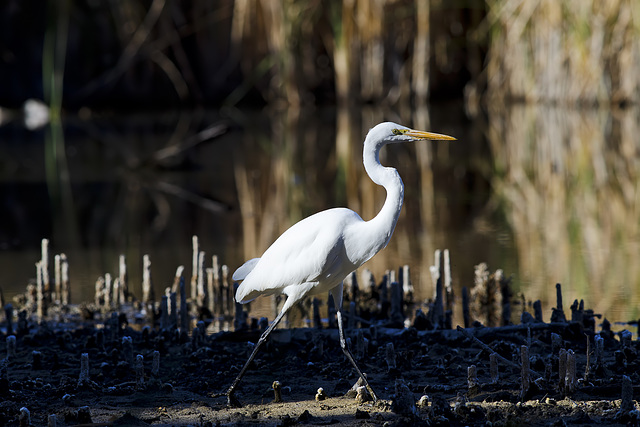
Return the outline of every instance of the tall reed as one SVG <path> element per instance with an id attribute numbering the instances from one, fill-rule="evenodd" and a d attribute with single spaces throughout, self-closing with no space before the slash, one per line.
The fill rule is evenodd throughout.
<path id="1" fill-rule="evenodd" d="M 448 75 L 458 45 L 452 43 L 448 28 L 441 24 L 433 26 L 433 20 L 445 16 L 449 20 L 458 22 L 463 9 L 452 9 L 442 12 L 445 6 L 439 2 L 382 0 L 349 0 L 329 2 L 311 2 L 300 0 L 277 2 L 269 0 L 246 0 L 234 2 L 231 35 L 232 50 L 243 53 L 237 58 L 245 75 L 253 75 L 262 63 L 270 59 L 271 67 L 255 83 L 267 101 L 283 100 L 292 105 L 315 102 L 317 96 L 328 96 L 322 90 L 329 86 L 339 104 L 367 101 L 395 103 L 399 101 L 423 103 L 428 97 L 433 71 Z M 440 61 L 435 61 L 435 44 L 439 45 Z M 434 8 L 441 13 L 435 17 L 431 16 Z"/>
<path id="2" fill-rule="evenodd" d="M 495 163 L 492 184 L 497 198 L 512 229 L 520 273 L 516 281 L 526 286 L 526 294 L 553 301 L 553 282 L 561 282 L 570 305 L 574 299 L 591 298 L 586 304 L 598 312 L 623 321 L 637 317 L 637 300 L 633 299 L 640 289 L 640 269 L 635 261 L 640 255 L 639 191 L 640 179 L 637 146 L 640 118 L 640 110 L 636 107 L 613 113 L 603 109 L 574 110 L 557 106 L 517 105 L 505 110 L 500 108 L 490 109 L 489 139 Z M 612 317 L 612 310 L 619 311 Z"/>
<path id="3" fill-rule="evenodd" d="M 640 81 L 637 77 L 640 73 L 640 3 L 634 0 L 549 0 L 531 1 L 509 0 L 487 0 L 488 14 L 485 26 L 479 31 L 488 30 L 490 35 L 486 72 L 489 96 L 493 99 L 574 104 L 621 104 L 640 101 Z"/>

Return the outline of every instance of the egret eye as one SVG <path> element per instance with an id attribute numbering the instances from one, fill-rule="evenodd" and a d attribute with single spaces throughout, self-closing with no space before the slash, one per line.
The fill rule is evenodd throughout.
<path id="1" fill-rule="evenodd" d="M 393 129 L 392 133 L 395 135 L 400 135 L 404 133 L 402 130 L 398 129 Z"/>

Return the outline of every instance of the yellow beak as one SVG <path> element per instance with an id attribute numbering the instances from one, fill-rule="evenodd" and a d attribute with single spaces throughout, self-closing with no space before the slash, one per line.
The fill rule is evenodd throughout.
<path id="1" fill-rule="evenodd" d="M 446 135 L 428 132 L 424 131 L 414 130 L 413 129 L 403 133 L 406 135 L 416 139 L 423 140 L 442 140 L 451 141 L 456 140 L 456 138 Z"/>

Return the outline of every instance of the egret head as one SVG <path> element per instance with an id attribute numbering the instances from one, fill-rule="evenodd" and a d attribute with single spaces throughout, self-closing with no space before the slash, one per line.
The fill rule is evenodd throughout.
<path id="1" fill-rule="evenodd" d="M 377 144 L 397 143 L 423 140 L 456 140 L 456 138 L 450 136 L 434 133 L 416 130 L 391 122 L 383 122 L 373 127 L 369 132 L 366 139 Z"/>

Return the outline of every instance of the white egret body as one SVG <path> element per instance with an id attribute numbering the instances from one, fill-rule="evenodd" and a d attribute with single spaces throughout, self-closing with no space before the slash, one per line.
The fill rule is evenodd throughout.
<path id="1" fill-rule="evenodd" d="M 385 188 L 387 196 L 381 211 L 371 220 L 365 221 L 355 212 L 346 208 L 335 208 L 320 212 L 298 222 L 282 234 L 264 253 L 262 257 L 249 260 L 234 272 L 232 280 L 243 281 L 237 290 L 235 297 L 237 302 L 246 303 L 262 295 L 285 294 L 287 299 L 278 316 L 261 337 L 248 360 L 227 393 L 230 403 L 237 385 L 260 346 L 288 310 L 297 302 L 308 296 L 330 291 L 336 304 L 341 347 L 375 399 L 375 394 L 347 348 L 344 336 L 341 311 L 342 301 L 342 283 L 345 278 L 387 245 L 395 228 L 403 204 L 404 186 L 396 169 L 381 165 L 378 152 L 385 144 L 422 140 L 455 140 L 449 136 L 414 130 L 391 122 L 377 124 L 369 131 L 364 142 L 363 161 L 367 174 L 377 184 Z"/>

